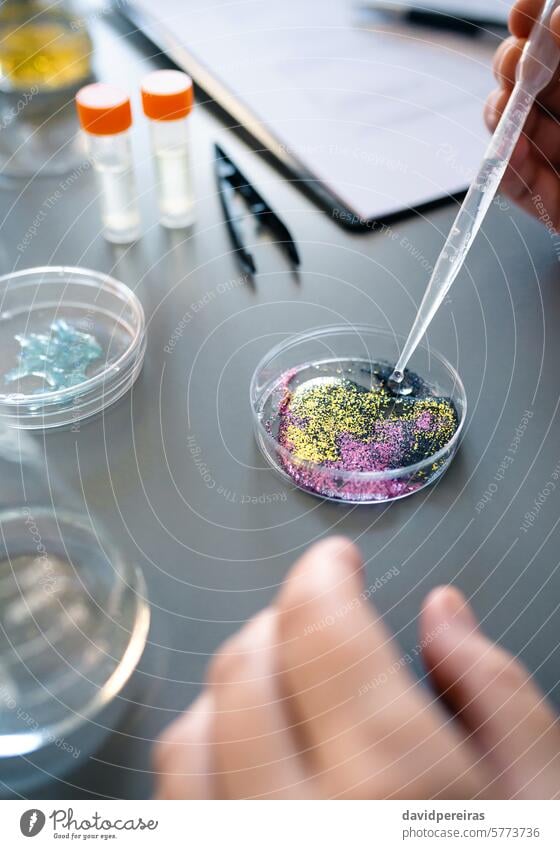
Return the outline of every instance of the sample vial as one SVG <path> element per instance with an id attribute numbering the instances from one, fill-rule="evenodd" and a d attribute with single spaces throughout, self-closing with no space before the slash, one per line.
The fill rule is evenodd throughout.
<path id="1" fill-rule="evenodd" d="M 170 228 L 185 228 L 194 221 L 194 196 L 192 187 L 191 164 L 188 116 L 192 110 L 194 98 L 192 81 L 186 73 L 173 70 L 159 70 L 151 73 L 144 78 L 141 88 L 143 109 L 151 124 L 152 147 L 156 164 L 161 225 Z"/>
<path id="2" fill-rule="evenodd" d="M 132 157 L 129 132 L 132 122 L 130 101 L 127 95 L 115 86 L 101 83 L 95 83 L 81 88 L 75 97 L 79 120 L 88 142 L 89 152 L 101 187 L 102 219 L 105 239 L 116 244 L 129 244 L 140 236 L 140 217 L 137 202 L 137 195 L 132 166 Z"/>

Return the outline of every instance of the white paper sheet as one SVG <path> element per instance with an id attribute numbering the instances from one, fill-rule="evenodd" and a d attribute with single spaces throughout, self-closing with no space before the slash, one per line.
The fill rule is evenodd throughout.
<path id="1" fill-rule="evenodd" d="M 372 25 L 370 14 L 359 16 L 353 3 L 342 0 L 162 0 L 135 0 L 134 4 L 168 36 L 168 44 L 181 44 L 227 93 L 226 105 L 241 104 L 253 125 L 267 129 L 279 151 L 289 150 L 350 209 L 363 219 L 378 219 L 464 189 L 475 170 L 488 139 L 481 114 L 485 97 L 494 86 L 490 69 L 492 45 L 462 36 L 427 32 L 424 28 Z M 183 53 L 171 50 L 176 61 Z"/>

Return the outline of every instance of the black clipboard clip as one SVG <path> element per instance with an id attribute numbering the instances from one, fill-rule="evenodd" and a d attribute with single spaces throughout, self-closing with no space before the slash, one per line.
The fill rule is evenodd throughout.
<path id="1" fill-rule="evenodd" d="M 287 227 L 219 145 L 215 143 L 215 171 L 225 223 L 243 271 L 251 277 L 257 270 L 252 254 L 246 249 L 233 204 L 233 194 L 237 193 L 246 201 L 251 214 L 257 218 L 261 227 L 266 227 L 273 235 L 276 241 L 286 251 L 294 266 L 298 266 L 300 262 L 299 255 L 294 241 Z"/>

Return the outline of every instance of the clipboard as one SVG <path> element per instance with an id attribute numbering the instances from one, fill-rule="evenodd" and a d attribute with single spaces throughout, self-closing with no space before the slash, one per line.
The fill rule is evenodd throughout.
<path id="1" fill-rule="evenodd" d="M 199 88 L 253 138 L 256 146 L 270 153 L 292 182 L 304 189 L 342 226 L 365 230 L 462 194 L 475 172 L 488 140 L 482 114 L 485 97 L 493 87 L 491 66 L 494 44 L 486 42 L 478 44 L 457 34 L 428 33 L 400 23 L 373 22 L 370 11 L 364 18 L 349 0 L 284 0 L 279 4 L 266 0 L 213 0 L 130 0 L 117 6 L 175 63 L 192 76 Z"/>

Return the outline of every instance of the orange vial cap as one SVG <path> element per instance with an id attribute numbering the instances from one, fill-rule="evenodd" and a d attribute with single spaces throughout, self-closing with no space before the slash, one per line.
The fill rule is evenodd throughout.
<path id="1" fill-rule="evenodd" d="M 128 130 L 132 123 L 132 116 L 129 96 L 116 86 L 103 83 L 93 83 L 80 89 L 76 96 L 76 104 L 79 121 L 83 129 L 94 135 L 112 135 Z"/>
<path id="2" fill-rule="evenodd" d="M 194 100 L 194 94 L 192 80 L 188 75 L 180 71 L 172 70 L 160 70 L 147 74 L 142 83 L 141 90 L 143 107 L 145 115 L 152 120 L 163 121 L 177 120 L 185 117 L 192 111 Z"/>

